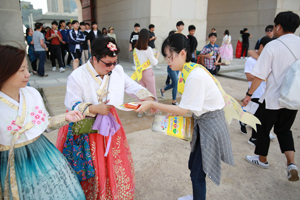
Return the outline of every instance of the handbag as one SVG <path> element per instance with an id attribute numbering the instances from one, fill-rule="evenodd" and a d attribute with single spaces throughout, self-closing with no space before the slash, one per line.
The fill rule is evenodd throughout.
<path id="1" fill-rule="evenodd" d="M 64 145 L 63 153 L 69 163 L 72 167 L 77 175 L 79 181 L 84 181 L 90 178 L 96 177 L 95 176 L 95 171 L 93 163 L 92 158 L 90 147 L 88 134 L 82 134 L 77 137 L 74 137 L 73 129 L 73 125 L 77 123 L 70 123 L 69 125 L 68 132 L 65 144 Z M 79 104 L 81 102 L 77 102 L 73 107 L 72 110 L 73 110 L 75 106 Z M 90 121 L 92 120 L 87 120 Z"/>

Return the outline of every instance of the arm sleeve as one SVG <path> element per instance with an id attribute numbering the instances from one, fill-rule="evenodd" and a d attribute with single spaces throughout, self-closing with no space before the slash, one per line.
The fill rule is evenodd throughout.
<path id="1" fill-rule="evenodd" d="M 69 42 L 73 43 L 78 44 L 80 44 L 80 42 L 75 39 L 72 35 L 72 31 L 70 31 L 69 34 Z M 71 42 L 71 41 L 72 41 L 73 42 Z"/>
<path id="2" fill-rule="evenodd" d="M 153 51 L 151 47 L 148 47 L 146 52 L 147 54 L 147 56 L 150 61 L 151 65 L 156 66 L 158 64 L 158 60 L 154 57 L 154 55 Z"/>
<path id="3" fill-rule="evenodd" d="M 256 50 L 258 50 L 260 45 L 259 46 L 260 40 L 260 39 L 256 42 L 255 49 Z"/>
<path id="4" fill-rule="evenodd" d="M 50 37 L 50 29 L 46 34 L 45 38 L 48 39 L 46 38 Z"/>
<path id="5" fill-rule="evenodd" d="M 253 68 L 253 63 L 250 62 L 251 59 L 247 59 L 245 63 L 245 66 L 244 73 L 251 73 Z"/>
<path id="6" fill-rule="evenodd" d="M 129 43 L 133 44 L 131 43 L 133 43 L 132 40 L 133 36 L 133 32 L 132 31 L 129 41 Z"/>
<path id="7" fill-rule="evenodd" d="M 85 35 L 83 34 L 84 33 L 80 31 L 81 35 L 80 33 L 80 36 L 76 38 L 77 41 L 84 42 L 85 40 Z"/>
<path id="8" fill-rule="evenodd" d="M 200 53 L 202 55 L 208 54 L 207 53 L 206 46 L 205 48 L 204 46 Z"/>
<path id="9" fill-rule="evenodd" d="M 270 46 L 270 45 L 267 44 L 260 55 L 251 73 L 253 75 L 259 78 L 264 80 L 268 77 L 272 70 L 273 58 L 272 50 Z"/>

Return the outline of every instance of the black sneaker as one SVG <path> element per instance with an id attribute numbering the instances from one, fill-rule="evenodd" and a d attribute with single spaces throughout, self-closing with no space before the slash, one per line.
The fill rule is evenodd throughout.
<path id="1" fill-rule="evenodd" d="M 253 138 L 251 138 L 248 140 L 248 144 L 249 144 L 255 147 L 256 145 L 257 139 Z"/>
<path id="2" fill-rule="evenodd" d="M 240 121 L 239 120 L 240 128 L 241 133 L 245 135 L 246 133 L 247 135 L 246 125 L 247 124 L 245 124 Z"/>
<path id="3" fill-rule="evenodd" d="M 162 98 L 165 98 L 164 92 L 162 92 L 162 89 L 160 89 L 160 93 Z"/>

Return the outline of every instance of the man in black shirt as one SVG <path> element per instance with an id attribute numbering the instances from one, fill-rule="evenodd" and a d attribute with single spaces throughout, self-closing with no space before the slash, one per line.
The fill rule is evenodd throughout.
<path id="1" fill-rule="evenodd" d="M 88 44 L 90 48 L 89 49 L 90 52 L 88 53 L 91 53 L 91 47 L 93 39 L 101 37 L 103 37 L 102 34 L 102 33 L 99 29 L 98 31 L 98 26 L 96 22 L 92 22 L 92 30 L 89 32 L 88 37 Z"/>
<path id="2" fill-rule="evenodd" d="M 155 37 L 155 32 L 154 34 L 155 26 L 152 24 L 150 24 L 149 27 L 150 36 L 148 45 L 153 49 L 155 48 L 155 46 L 154 41 L 155 41 L 157 37 Z"/>
<path id="3" fill-rule="evenodd" d="M 242 44 L 242 54 L 241 59 L 244 59 L 243 55 L 245 50 L 245 57 L 246 59 L 249 47 L 249 38 L 253 37 L 252 36 L 252 35 L 248 33 L 248 29 L 246 28 L 244 28 L 244 31 L 242 35 L 242 41 L 243 39 Z"/>
<path id="4" fill-rule="evenodd" d="M 82 42 L 82 54 L 81 58 L 82 60 L 82 64 L 85 64 L 87 61 L 89 57 L 88 52 L 89 54 L 88 49 L 88 44 L 87 42 L 88 32 L 85 30 L 86 24 L 85 22 L 81 22 L 80 25 L 80 30 L 84 33 L 85 37 L 85 40 L 86 41 Z"/>
<path id="5" fill-rule="evenodd" d="M 132 50 L 136 47 L 134 47 L 139 37 L 140 24 L 136 23 L 134 26 L 135 29 L 131 34 L 129 42 L 129 52 L 134 51 Z M 135 72 L 136 68 L 134 64 L 132 67 Z"/>
<path id="6" fill-rule="evenodd" d="M 271 37 L 269 38 L 274 38 L 273 30 L 274 26 L 272 25 L 268 25 L 265 29 L 266 36 Z M 262 38 L 260 38 L 257 42 L 255 46 L 255 50 L 258 50 L 260 45 L 260 42 Z"/>

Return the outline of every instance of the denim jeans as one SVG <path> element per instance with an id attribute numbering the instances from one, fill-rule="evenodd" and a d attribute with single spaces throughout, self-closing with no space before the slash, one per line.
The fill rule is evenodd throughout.
<path id="1" fill-rule="evenodd" d="M 44 67 L 46 58 L 46 51 L 36 51 L 35 53 L 39 60 L 39 64 L 37 72 L 40 76 L 44 76 L 45 71 Z"/>
<path id="2" fill-rule="evenodd" d="M 193 199 L 196 200 L 205 200 L 206 198 L 206 183 L 205 179 L 206 175 L 202 167 L 202 155 L 200 143 L 200 136 L 198 124 L 195 128 L 198 134 L 199 134 L 197 138 L 196 147 L 194 151 L 192 152 L 191 152 L 188 166 L 190 170 L 191 173 L 190 174 L 191 179 L 193 188 Z"/>
<path id="3" fill-rule="evenodd" d="M 172 100 L 176 100 L 177 90 L 178 79 L 178 75 L 179 71 L 174 71 L 168 66 L 167 70 L 168 74 L 172 81 L 172 83 L 171 84 L 166 86 L 164 89 L 166 91 L 172 88 Z"/>

